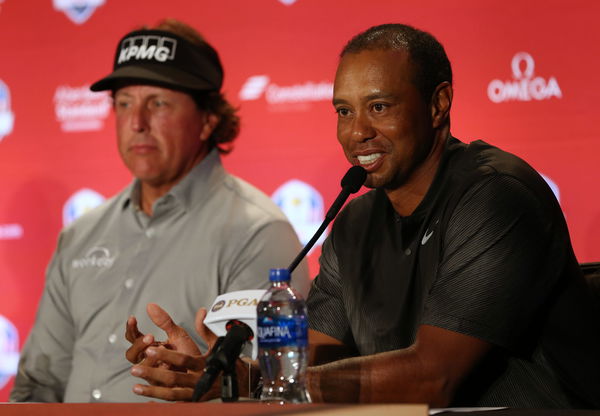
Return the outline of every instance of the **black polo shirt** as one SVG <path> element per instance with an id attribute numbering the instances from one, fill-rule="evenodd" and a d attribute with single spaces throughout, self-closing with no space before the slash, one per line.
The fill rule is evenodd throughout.
<path id="1" fill-rule="evenodd" d="M 552 407 L 600 407 L 600 329 L 598 305 L 593 303 L 572 250 L 567 228 L 559 204 L 541 176 L 521 159 L 480 141 L 466 145 L 451 137 L 448 142 L 437 174 L 424 199 L 411 216 L 398 216 L 382 189 L 377 189 L 351 201 L 338 217 L 323 248 L 320 272 L 313 284 L 308 300 L 310 327 L 345 342 L 359 356 L 409 347 L 413 342 L 419 325 L 428 324 L 482 339 L 496 347 L 461 386 L 453 404 L 471 406 Z"/>

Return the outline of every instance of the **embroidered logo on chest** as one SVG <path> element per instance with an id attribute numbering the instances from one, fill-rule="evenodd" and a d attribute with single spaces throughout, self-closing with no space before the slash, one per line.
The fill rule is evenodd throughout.
<path id="1" fill-rule="evenodd" d="M 77 259 L 72 260 L 72 268 L 76 269 L 91 268 L 110 268 L 113 264 L 115 260 L 116 256 L 111 256 L 110 250 L 104 247 L 96 246 L 88 251 L 84 257 Z"/>
<path id="2" fill-rule="evenodd" d="M 421 245 L 425 245 L 429 240 L 434 233 L 434 229 L 431 229 L 427 228 L 424 235 L 423 236 L 421 241 Z M 439 219 L 435 221 L 434 226 L 434 227 L 439 223 Z"/>

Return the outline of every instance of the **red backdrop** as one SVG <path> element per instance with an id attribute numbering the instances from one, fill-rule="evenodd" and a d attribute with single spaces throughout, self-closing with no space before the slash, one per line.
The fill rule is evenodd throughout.
<path id="1" fill-rule="evenodd" d="M 335 140 L 335 114 L 330 103 L 331 88 L 339 50 L 352 35 L 374 24 L 401 21 L 432 32 L 445 45 L 455 71 L 455 97 L 452 118 L 452 133 L 464 140 L 484 139 L 528 160 L 538 171 L 550 179 L 555 186 L 569 224 L 574 247 L 580 261 L 600 260 L 600 197 L 596 191 L 600 176 L 596 162 L 600 148 L 593 120 L 597 120 L 600 94 L 595 82 L 600 57 L 598 53 L 600 2 L 579 0 L 538 2 L 415 0 L 343 0 L 224 0 L 216 2 L 195 2 L 183 0 L 0 0 L 0 179 L 2 186 L 0 209 L 0 382 L 0 400 L 7 399 L 17 355 L 32 325 L 44 280 L 44 272 L 64 220 L 87 210 L 100 198 L 115 194 L 131 180 L 115 149 L 114 122 L 106 95 L 87 93 L 87 86 L 110 71 L 116 43 L 125 32 L 164 17 L 176 17 L 198 28 L 219 51 L 226 70 L 225 91 L 231 102 L 240 107 L 244 126 L 233 153 L 224 159 L 229 170 L 271 194 L 290 179 L 301 180 L 304 188 L 290 187 L 277 198 L 304 233 L 320 220 L 319 201 L 330 205 L 339 190 L 339 179 L 348 166 Z M 310 256 L 311 272 L 317 272 L 318 247 Z"/>

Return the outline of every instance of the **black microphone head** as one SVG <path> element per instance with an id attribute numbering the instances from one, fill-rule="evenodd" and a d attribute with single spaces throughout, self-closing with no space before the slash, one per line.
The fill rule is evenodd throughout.
<path id="1" fill-rule="evenodd" d="M 347 172 L 341 180 L 341 188 L 346 189 L 351 193 L 355 193 L 359 190 L 366 180 L 367 176 L 367 172 L 363 167 L 359 166 L 352 166 Z"/>

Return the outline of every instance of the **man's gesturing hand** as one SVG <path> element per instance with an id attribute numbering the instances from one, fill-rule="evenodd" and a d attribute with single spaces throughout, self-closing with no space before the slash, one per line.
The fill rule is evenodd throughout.
<path id="1" fill-rule="evenodd" d="M 147 310 L 152 321 L 167 334 L 168 340 L 164 343 L 156 343 L 153 336 L 149 334 L 144 336 L 137 328 L 135 318 L 130 318 L 127 323 L 126 337 L 132 344 L 126 354 L 128 360 L 135 364 L 131 371 L 132 375 L 142 378 L 150 385 L 136 384 L 132 390 L 137 394 L 167 400 L 191 400 L 194 387 L 201 376 L 204 368 L 206 355 L 202 355 L 200 351 L 187 332 L 182 328 L 174 323 L 168 313 L 155 304 L 149 304 Z M 201 308 L 198 312 L 196 318 L 196 329 L 206 342 L 210 352 L 217 338 L 204 324 L 207 309 Z M 203 399 L 218 397 L 218 388 L 213 388 Z"/>
<path id="2" fill-rule="evenodd" d="M 155 366 L 157 363 L 155 359 L 147 355 L 147 349 L 149 346 L 166 348 L 192 355 L 201 355 L 200 351 L 193 340 L 185 330 L 174 323 L 169 314 L 156 304 L 151 303 L 147 305 L 147 312 L 153 323 L 165 332 L 168 338 L 165 342 L 156 342 L 153 334 L 144 334 L 139 331 L 136 318 L 132 316 L 127 320 L 125 337 L 132 345 L 126 352 L 126 358 L 133 364 L 139 364 L 143 363 L 148 366 Z"/>

